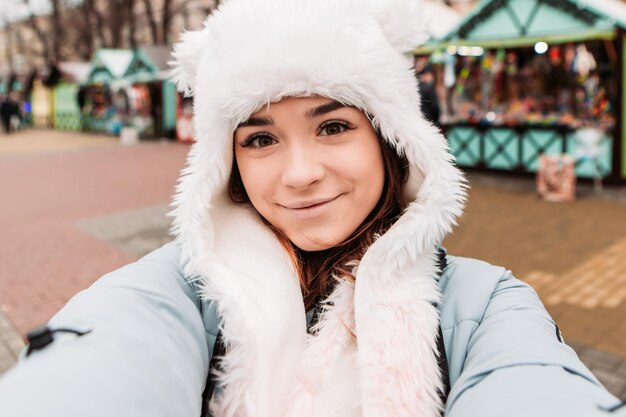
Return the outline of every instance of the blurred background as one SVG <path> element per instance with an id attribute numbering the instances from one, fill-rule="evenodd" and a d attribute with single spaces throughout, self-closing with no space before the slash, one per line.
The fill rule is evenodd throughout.
<path id="1" fill-rule="evenodd" d="M 424 0 L 429 41 L 413 51 L 424 115 L 444 130 L 457 163 L 470 177 L 471 189 L 466 212 L 455 233 L 443 243 L 450 254 L 480 258 L 511 269 L 516 276 L 534 286 L 568 342 L 612 393 L 626 397 L 626 180 L 625 71 L 626 3 L 619 0 Z M 171 49 L 183 30 L 197 30 L 220 1 L 207 0 L 0 0 L 0 281 L 0 374 L 14 364 L 28 330 L 47 321 L 68 299 L 106 273 L 135 260 L 169 240 L 168 204 L 194 134 L 191 121 L 193 100 L 177 93 L 167 73 Z"/>

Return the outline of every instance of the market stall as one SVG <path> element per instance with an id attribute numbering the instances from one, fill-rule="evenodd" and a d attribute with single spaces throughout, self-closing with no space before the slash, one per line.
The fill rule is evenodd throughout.
<path id="1" fill-rule="evenodd" d="M 79 103 L 79 95 L 80 85 L 85 82 L 89 71 L 89 63 L 85 62 L 61 62 L 58 66 L 60 76 L 58 82 L 52 87 L 52 97 L 53 111 L 52 116 L 53 122 L 52 124 L 55 129 L 66 130 L 80 130 L 82 126 L 81 123 L 81 111 Z"/>
<path id="2" fill-rule="evenodd" d="M 624 32 L 626 25 L 626 4 L 613 0 L 491 0 L 482 2 L 452 30 L 440 40 L 417 50 L 416 54 L 429 54 L 437 67 L 436 88 L 442 111 L 438 121 L 446 132 L 452 150 L 460 166 L 515 172 L 536 172 L 541 154 L 568 154 L 575 160 L 577 176 L 626 181 L 626 135 L 622 121 L 624 94 L 623 88 Z"/>
<path id="3" fill-rule="evenodd" d="M 123 91 L 127 99 L 127 106 L 124 118 L 125 126 L 133 127 L 142 137 L 165 137 L 174 138 L 176 127 L 177 97 L 176 88 L 170 80 L 168 61 L 170 60 L 170 47 L 146 47 L 133 50 L 133 57 L 123 77 L 112 83 L 112 88 L 119 93 Z"/>
<path id="4" fill-rule="evenodd" d="M 134 49 L 101 49 L 95 54 L 88 79 L 82 91 L 82 106 L 86 127 L 91 130 L 105 131 L 118 135 L 123 127 L 131 128 L 140 136 L 145 138 L 166 137 L 174 137 L 176 126 L 176 111 L 177 99 L 175 86 L 169 81 L 168 62 L 170 58 L 170 49 L 166 47 L 146 47 Z"/>
<path id="5" fill-rule="evenodd" d="M 53 117 L 53 95 L 52 90 L 59 77 L 58 69 L 54 67 L 43 66 L 32 71 L 28 78 L 27 85 L 27 94 L 31 107 L 31 122 L 34 127 L 43 128 L 51 128 Z"/>
<path id="6" fill-rule="evenodd" d="M 134 56 L 133 50 L 125 49 L 100 49 L 95 54 L 85 83 L 78 92 L 78 99 L 81 112 L 83 129 L 93 131 L 119 134 L 123 125 L 123 118 L 127 107 L 124 95 L 120 94 L 115 95 L 111 87 L 113 82 L 125 76 Z"/>

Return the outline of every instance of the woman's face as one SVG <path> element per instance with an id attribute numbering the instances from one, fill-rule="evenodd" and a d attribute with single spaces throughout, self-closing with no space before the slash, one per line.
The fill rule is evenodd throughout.
<path id="1" fill-rule="evenodd" d="M 319 251 L 339 245 L 353 233 L 375 207 L 381 195 L 384 183 L 384 166 L 379 140 L 369 120 L 363 112 L 355 108 L 345 106 L 330 99 L 315 96 L 300 98 L 289 97 L 260 109 L 236 129 L 234 136 L 235 156 L 244 186 L 253 206 L 266 220 L 288 237 L 293 244 L 305 251 Z"/>

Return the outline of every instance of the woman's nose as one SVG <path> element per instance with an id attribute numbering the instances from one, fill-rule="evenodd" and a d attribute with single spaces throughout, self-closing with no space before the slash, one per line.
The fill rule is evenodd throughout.
<path id="1" fill-rule="evenodd" d="M 304 146 L 298 146 L 290 149 L 287 154 L 282 175 L 282 180 L 283 184 L 291 188 L 298 189 L 303 189 L 320 181 L 324 178 L 325 172 L 324 166 L 314 150 Z"/>

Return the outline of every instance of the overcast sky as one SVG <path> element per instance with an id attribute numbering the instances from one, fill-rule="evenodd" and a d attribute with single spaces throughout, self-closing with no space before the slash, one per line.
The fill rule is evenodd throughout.
<path id="1" fill-rule="evenodd" d="M 24 0 L 0 0 L 0 24 L 16 20 L 28 16 L 28 10 L 24 4 Z M 49 11 L 49 0 L 30 0 L 32 7 L 36 14 L 45 13 Z"/>

